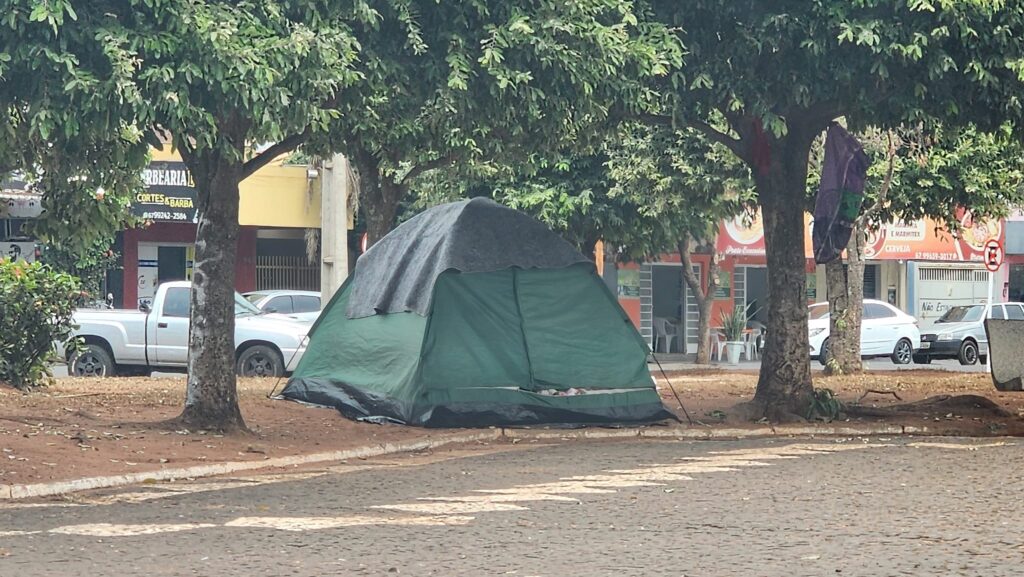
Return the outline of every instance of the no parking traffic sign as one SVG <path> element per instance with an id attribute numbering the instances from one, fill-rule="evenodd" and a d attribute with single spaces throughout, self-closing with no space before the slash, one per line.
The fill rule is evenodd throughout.
<path id="1" fill-rule="evenodd" d="M 985 243 L 984 251 L 985 267 L 991 272 L 996 272 L 1002 265 L 1004 255 L 1002 246 L 997 239 L 990 239 Z"/>

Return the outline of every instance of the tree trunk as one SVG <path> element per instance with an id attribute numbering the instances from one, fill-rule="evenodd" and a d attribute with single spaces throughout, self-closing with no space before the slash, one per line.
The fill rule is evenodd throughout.
<path id="1" fill-rule="evenodd" d="M 187 393 L 184 410 L 179 419 L 181 423 L 197 428 L 227 431 L 245 429 L 237 398 L 234 337 L 235 329 L 234 277 L 239 223 L 239 183 L 242 178 L 241 155 L 236 158 L 214 151 L 195 155 L 189 163 L 198 189 L 198 223 L 192 281 Z M 241 137 L 235 142 L 245 142 Z"/>
<path id="2" fill-rule="evenodd" d="M 860 372 L 864 369 L 861 357 L 861 333 L 863 310 L 864 253 L 866 242 L 866 228 L 875 213 L 883 207 L 891 187 L 897 148 L 893 134 L 891 130 L 887 133 L 888 147 L 887 154 L 888 166 L 875 204 L 856 219 L 853 232 L 846 248 L 848 265 L 844 268 L 841 261 L 828 264 L 826 270 L 830 317 L 830 352 L 828 356 L 834 360 L 825 367 L 826 374 L 846 374 Z"/>
<path id="3" fill-rule="evenodd" d="M 759 414 L 773 420 L 787 419 L 804 413 L 813 393 L 809 361 L 809 344 L 807 324 L 805 237 L 804 213 L 808 156 L 813 137 L 798 132 L 799 126 L 791 126 L 789 136 L 775 142 L 771 158 L 764 170 L 755 169 L 755 183 L 762 209 L 767 261 L 768 293 L 766 345 L 752 407 L 754 416 Z"/>
<path id="4" fill-rule="evenodd" d="M 825 373 L 836 375 L 858 373 L 864 369 L 861 359 L 861 324 L 863 309 L 863 280 L 864 272 L 863 249 L 865 242 L 865 234 L 859 226 L 854 230 L 847 247 L 847 265 L 840 259 L 826 265 L 827 289 L 830 315 L 829 330 L 829 348 Z"/>
<path id="5" fill-rule="evenodd" d="M 711 349 L 710 334 L 711 314 L 715 293 L 718 287 L 719 273 L 719 260 L 716 254 L 712 254 L 709 267 L 707 272 L 708 278 L 705 289 L 697 275 L 693 273 L 693 267 L 691 255 L 691 240 L 688 236 L 683 238 L 677 246 L 683 270 L 684 292 L 688 286 L 698 304 L 698 344 L 696 364 L 709 364 Z M 710 246 L 715 247 L 717 235 L 710 240 Z M 685 307 L 683 312 L 685 316 Z"/>
<path id="6" fill-rule="evenodd" d="M 580 252 L 587 258 L 596 264 L 597 264 L 596 246 L 598 241 L 597 237 L 592 239 L 585 239 L 580 246 Z"/>
<path id="7" fill-rule="evenodd" d="M 712 308 L 714 300 L 712 291 L 708 296 L 698 302 L 698 346 L 696 363 L 704 365 L 710 364 L 710 358 L 712 346 L 710 332 Z"/>
<path id="8" fill-rule="evenodd" d="M 360 203 L 366 217 L 367 237 L 367 249 L 394 229 L 399 204 L 405 195 L 406 187 L 393 181 L 390 176 L 382 174 L 379 159 L 369 152 L 359 150 L 351 159 L 358 176 L 360 187 Z"/>

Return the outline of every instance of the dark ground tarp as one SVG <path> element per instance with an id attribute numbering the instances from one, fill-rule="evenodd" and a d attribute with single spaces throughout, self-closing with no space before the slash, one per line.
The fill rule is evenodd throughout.
<path id="1" fill-rule="evenodd" d="M 569 243 L 549 230 L 545 225 L 523 213 L 505 207 L 485 198 L 475 198 L 434 207 L 412 218 L 387 235 L 372 247 L 357 261 L 354 276 L 360 280 L 354 287 L 347 311 L 350 318 L 360 318 L 376 314 L 413 311 L 425 316 L 428 312 L 435 280 L 443 271 L 452 270 L 468 273 L 497 271 L 513 267 L 552 269 L 589 261 Z"/>

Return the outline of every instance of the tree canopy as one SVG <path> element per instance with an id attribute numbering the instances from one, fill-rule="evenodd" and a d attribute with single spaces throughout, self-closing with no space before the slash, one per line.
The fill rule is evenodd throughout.
<path id="1" fill-rule="evenodd" d="M 769 269 L 769 321 L 773 325 L 754 402 L 762 414 L 802 413 L 811 395 L 804 296 L 803 215 L 811 143 L 831 121 L 845 116 L 853 128 L 918 125 L 953 132 L 970 123 L 985 132 L 1021 119 L 1019 94 L 1024 67 L 1024 10 L 991 0 L 735 1 L 607 0 L 445 3 L 411 0 L 329 2 L 325 0 L 0 0 L 0 101 L 7 112 L 0 121 L 0 153 L 12 166 L 36 177 L 47 196 L 49 234 L 105 227 L 124 216 L 124 194 L 138 186 L 138 172 L 154 133 L 169 135 L 197 180 L 200 206 L 193 307 L 188 415 L 205 424 L 225 417 L 239 423 L 233 376 L 218 367 L 233 356 L 230 280 L 237 232 L 237 183 L 276 156 L 304 143 L 317 155 L 339 150 L 351 157 L 359 175 L 371 241 L 390 229 L 411 182 L 436 167 L 455 162 L 545 157 L 547 170 L 564 167 L 549 151 L 568 147 L 582 171 L 600 166 L 604 134 L 622 120 L 638 120 L 676 133 L 691 129 L 737 156 L 749 169 L 764 217 Z M 110 191 L 99 203 L 94 191 Z"/>
<path id="2" fill-rule="evenodd" d="M 18 173 L 43 194 L 44 215 L 33 223 L 33 233 L 44 242 L 58 241 L 71 252 L 83 252 L 128 223 L 127 206 L 132 195 L 141 188 L 141 171 L 147 161 L 149 147 L 135 120 L 134 102 L 139 96 L 134 82 L 135 62 L 107 39 L 97 39 L 95 26 L 79 26 L 79 11 L 87 18 L 94 3 L 73 3 L 68 0 L 41 2 L 34 0 L 3 0 L 0 4 L 0 132 L 0 174 Z"/>
<path id="3" fill-rule="evenodd" d="M 440 3 L 427 1 L 395 2 L 377 6 L 374 19 L 355 27 L 362 53 L 358 69 L 364 80 L 339 94 L 339 114 L 330 125 L 334 144 L 351 159 L 359 175 L 361 200 L 371 243 L 390 230 L 412 180 L 430 170 L 458 163 L 471 164 L 493 159 L 505 164 L 514 156 L 536 155 L 570 142 L 582 148 L 625 95 L 641 91 L 640 78 L 665 73 L 669 57 L 652 49 L 628 2 L 601 0 L 570 2 L 543 0 L 539 2 Z"/>
<path id="4" fill-rule="evenodd" d="M 703 243 L 715 240 L 718 227 L 723 219 L 730 219 L 751 208 L 755 199 L 749 170 L 723 146 L 712 141 L 692 128 L 673 130 L 664 127 L 629 124 L 623 126 L 614 146 L 609 148 L 609 171 L 614 183 L 612 195 L 629 200 L 645 218 L 640 222 L 647 227 L 633 231 L 634 241 L 630 247 L 632 258 L 650 259 L 677 249 L 679 242 L 688 238 Z"/>
<path id="5" fill-rule="evenodd" d="M 169 138 L 187 165 L 197 185 L 199 220 L 193 280 L 188 391 L 183 422 L 226 429 L 243 426 L 235 395 L 232 290 L 238 223 L 238 183 L 274 158 L 304 143 L 312 153 L 346 152 L 358 170 L 371 237 L 376 238 L 393 226 L 394 211 L 411 179 L 454 158 L 478 157 L 557 142 L 585 140 L 590 126 L 604 118 L 623 89 L 641 90 L 638 79 L 668 70 L 661 54 L 651 48 L 629 2 L 618 0 L 444 3 L 410 0 L 328 2 L 324 0 L 233 1 L 217 0 L 2 0 L 4 46 L 20 47 L 0 54 L 1 73 L 31 76 L 32 86 L 2 95 L 10 116 L 3 128 L 37 135 L 37 145 L 18 147 L 18 154 L 45 168 L 49 155 L 69 150 L 54 129 L 77 125 L 79 140 L 97 155 L 112 154 L 118 177 L 137 177 L 146 144 Z M 104 164 L 88 160 L 82 169 L 99 186 Z M 71 210 L 69 201 L 54 202 L 55 210 Z"/>
<path id="6" fill-rule="evenodd" d="M 976 123 L 984 127 L 997 126 L 1021 112 L 1017 98 L 1024 12 L 1000 2 L 972 1 L 887 0 L 799 2 L 733 2 L 648 0 L 640 8 L 645 17 L 669 26 L 683 52 L 683 64 L 656 86 L 661 108 L 642 118 L 652 123 L 693 127 L 728 148 L 751 168 L 764 218 L 769 277 L 768 317 L 771 328 L 751 413 L 782 418 L 802 413 L 812 395 L 804 298 L 803 213 L 809 154 L 814 139 L 834 120 L 846 115 L 855 127 L 894 127 L 906 122 Z"/>
<path id="7" fill-rule="evenodd" d="M 228 429 L 244 426 L 235 394 L 234 296 L 232 284 L 238 228 L 238 183 L 269 161 L 315 135 L 322 134 L 337 111 L 335 98 L 342 88 L 362 79 L 353 66 L 360 48 L 350 24 L 371 18 L 363 4 L 304 0 L 274 2 L 165 0 L 56 0 L 4 0 L 4 47 L 4 71 L 26 81 L 20 88 L 4 83 L 12 129 L 36 139 L 16 146 L 25 166 L 38 166 L 48 180 L 74 169 L 84 173 L 88 188 L 113 186 L 115 200 L 130 189 L 117 183 L 139 178 L 146 146 L 169 140 L 181 155 L 196 182 L 199 223 L 193 272 L 188 391 L 182 421 L 194 426 Z M 74 212 L 87 201 L 64 182 L 46 188 L 50 209 L 61 224 L 75 226 Z M 60 163 L 74 153 L 66 168 Z"/>
<path id="8" fill-rule="evenodd" d="M 628 260 L 640 254 L 648 254 L 650 242 L 643 232 L 648 226 L 641 222 L 644 218 L 640 206 L 624 195 L 612 195 L 615 184 L 608 170 L 609 155 L 604 150 L 587 154 L 562 153 L 538 160 L 536 164 L 524 163 L 511 165 L 486 162 L 438 170 L 416 182 L 413 189 L 415 200 L 412 209 L 419 210 L 437 204 L 467 197 L 486 196 L 506 205 L 527 213 L 542 221 L 586 254 L 592 252 L 598 240 L 603 240 L 610 246 L 622 251 L 621 259 Z"/>
<path id="9" fill-rule="evenodd" d="M 1014 206 L 1021 206 L 1024 200 L 1024 151 L 1008 125 L 991 132 L 983 132 L 972 126 L 950 130 L 939 126 L 927 132 L 916 130 L 896 130 L 896 156 L 891 189 L 873 218 L 873 224 L 898 220 L 911 221 L 929 217 L 945 224 L 951 233 L 958 233 L 963 225 L 964 212 L 978 219 L 1007 217 Z M 881 180 L 882 174 L 876 174 L 875 179 Z M 869 196 L 868 203 L 877 200 Z"/>

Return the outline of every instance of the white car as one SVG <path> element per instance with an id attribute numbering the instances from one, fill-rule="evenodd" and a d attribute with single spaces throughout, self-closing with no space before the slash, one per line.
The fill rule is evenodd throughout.
<path id="1" fill-rule="evenodd" d="M 861 354 L 863 358 L 888 357 L 896 364 L 908 364 L 912 361 L 914 353 L 920 348 L 921 337 L 916 318 L 885 302 L 865 299 L 861 331 Z M 809 322 L 810 356 L 820 361 L 823 365 L 827 363 L 829 348 L 829 304 L 826 302 L 809 305 Z"/>
<path id="2" fill-rule="evenodd" d="M 1012 320 L 1024 320 L 1024 303 L 1016 302 L 965 305 L 951 307 L 937 320 L 930 326 L 925 326 L 920 350 L 915 353 L 914 362 L 920 364 L 928 364 L 934 359 L 957 359 L 963 365 L 985 364 L 988 353 L 988 343 L 984 325 L 985 319 Z"/>
<path id="3" fill-rule="evenodd" d="M 312 322 L 317 319 L 322 309 L 321 293 L 312 291 L 292 290 L 263 290 L 243 293 L 244 297 L 251 303 L 265 313 L 274 313 L 288 316 L 299 320 Z"/>

